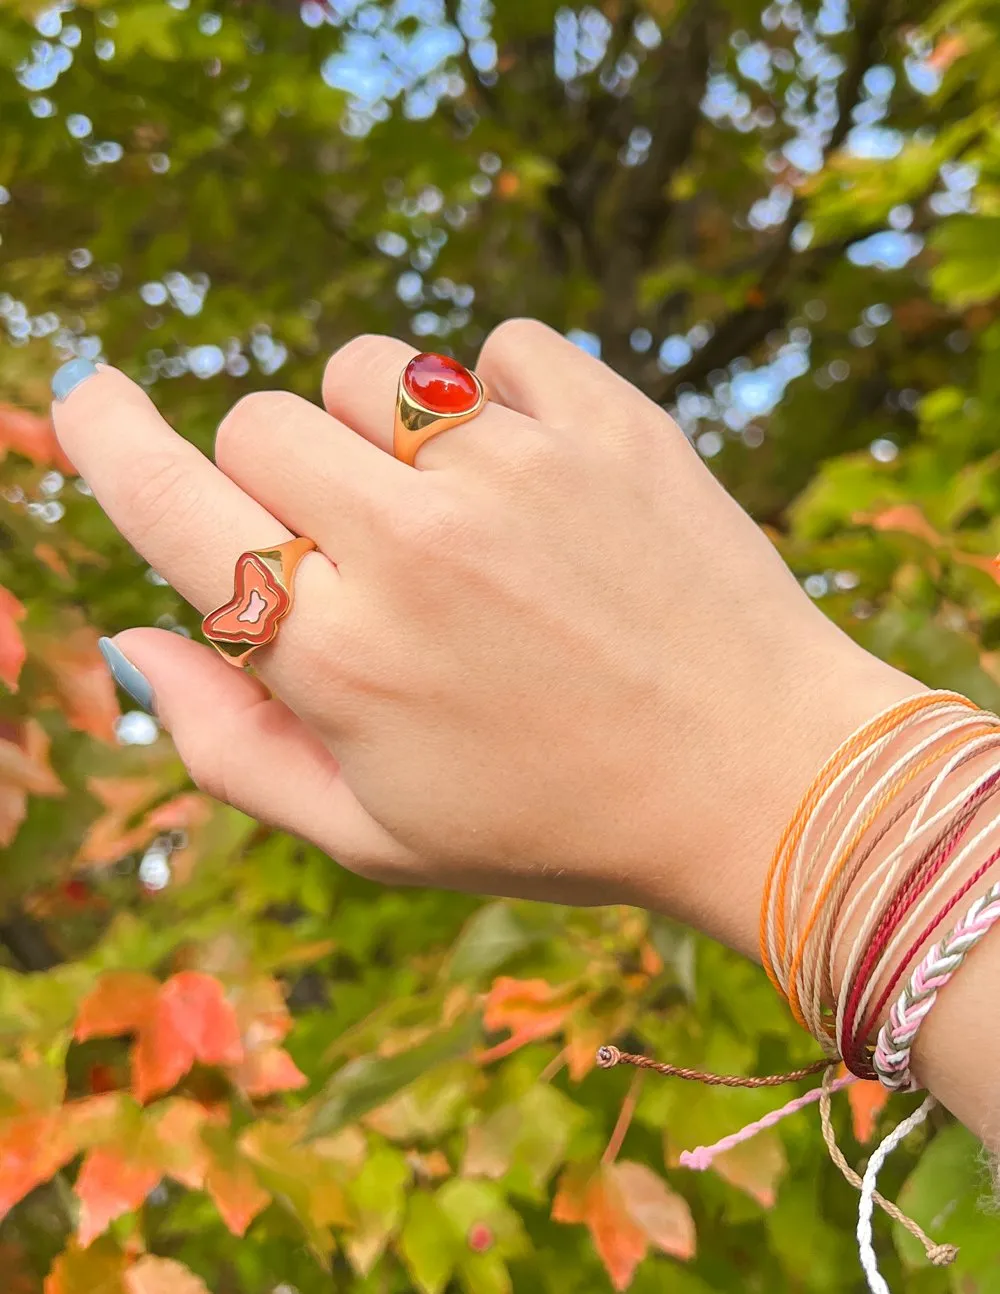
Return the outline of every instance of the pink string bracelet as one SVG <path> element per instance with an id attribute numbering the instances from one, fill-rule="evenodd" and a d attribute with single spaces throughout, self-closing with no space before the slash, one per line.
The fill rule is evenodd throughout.
<path id="1" fill-rule="evenodd" d="M 1000 919 L 1000 883 L 996 883 L 987 893 L 976 900 L 956 926 L 941 940 L 933 945 L 912 973 L 909 982 L 890 1010 L 889 1018 L 879 1031 L 873 1063 L 882 1084 L 893 1091 L 912 1090 L 914 1085 L 910 1070 L 910 1059 L 913 1044 L 924 1020 L 936 1001 L 939 992 L 949 981 L 970 952 Z"/>

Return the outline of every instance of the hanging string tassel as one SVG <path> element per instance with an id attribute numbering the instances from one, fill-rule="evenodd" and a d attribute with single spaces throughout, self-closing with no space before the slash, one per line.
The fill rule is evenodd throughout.
<path id="1" fill-rule="evenodd" d="M 953 1262 L 959 1250 L 953 1245 L 935 1243 L 912 1218 L 876 1190 L 877 1175 L 888 1154 L 927 1117 L 935 1102 L 929 1097 L 915 1114 L 902 1121 L 874 1152 L 863 1179 L 850 1166 L 837 1143 L 832 1123 L 832 1096 L 859 1080 L 850 1072 L 837 1077 L 838 1062 L 825 1059 L 783 1074 L 764 1076 L 721 1075 L 671 1065 L 641 1054 L 623 1052 L 612 1044 L 599 1047 L 596 1057 L 598 1067 L 608 1069 L 623 1064 L 677 1078 L 718 1086 L 748 1089 L 773 1087 L 797 1081 L 823 1071 L 822 1084 L 713 1144 L 680 1152 L 680 1166 L 696 1171 L 708 1170 L 716 1158 L 812 1104 L 819 1103 L 823 1137 L 831 1159 L 848 1183 L 861 1192 L 857 1235 L 862 1265 L 872 1294 L 891 1294 L 878 1270 L 872 1243 L 871 1219 L 875 1204 L 919 1241 L 932 1265 L 944 1266 Z"/>

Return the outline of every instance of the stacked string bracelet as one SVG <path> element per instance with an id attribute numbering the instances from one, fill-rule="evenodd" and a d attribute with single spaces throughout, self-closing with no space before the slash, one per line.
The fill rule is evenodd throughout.
<path id="1" fill-rule="evenodd" d="M 929 692 L 893 705 L 850 735 L 818 771 L 778 842 L 764 884 L 760 923 L 760 958 L 773 985 L 787 1001 L 795 1019 L 815 1036 L 826 1058 L 800 1070 L 764 1078 L 705 1074 L 606 1046 L 598 1051 L 598 1065 L 633 1064 L 671 1076 L 727 1086 L 774 1086 L 824 1071 L 821 1085 L 715 1145 L 684 1152 L 682 1166 L 707 1169 L 715 1156 L 814 1102 L 819 1105 L 824 1138 L 835 1164 L 860 1194 L 857 1235 L 862 1266 L 872 1294 L 890 1294 L 878 1268 L 872 1241 L 872 1215 L 876 1203 L 920 1241 L 933 1264 L 949 1264 L 958 1252 L 950 1245 L 936 1243 L 876 1190 L 877 1175 L 887 1155 L 911 1131 L 925 1121 L 934 1105 L 932 1096 L 894 1129 L 871 1157 L 863 1178 L 853 1171 L 837 1145 L 831 1121 L 832 1095 L 857 1079 L 877 1079 L 893 1093 L 916 1090 L 909 1059 L 919 1030 L 951 978 L 1000 917 L 1000 719 L 953 692 Z"/>

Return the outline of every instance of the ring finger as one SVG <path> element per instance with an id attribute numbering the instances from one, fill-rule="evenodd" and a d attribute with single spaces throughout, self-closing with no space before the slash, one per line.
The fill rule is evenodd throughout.
<path id="1" fill-rule="evenodd" d="M 336 351 L 328 362 L 323 381 L 323 397 L 326 410 L 390 456 L 393 452 L 394 415 L 400 376 L 417 351 L 396 337 L 363 334 Z M 498 458 L 516 462 L 519 447 L 537 439 L 541 429 L 533 420 L 490 400 L 475 417 L 433 436 L 418 450 L 415 466 L 422 470 L 452 467 L 459 463 L 464 469 L 483 461 L 494 465 Z"/>

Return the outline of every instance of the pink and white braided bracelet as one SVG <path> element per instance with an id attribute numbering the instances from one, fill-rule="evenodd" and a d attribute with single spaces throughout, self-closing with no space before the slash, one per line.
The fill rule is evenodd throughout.
<path id="1" fill-rule="evenodd" d="M 971 950 L 1000 919 L 1000 881 L 985 894 L 975 901 L 955 927 L 931 948 L 914 970 L 906 987 L 898 997 L 878 1035 L 873 1065 L 883 1086 L 892 1091 L 914 1090 L 917 1086 L 909 1070 L 912 1047 L 922 1023 L 933 1006 L 941 989 L 946 985 Z"/>

